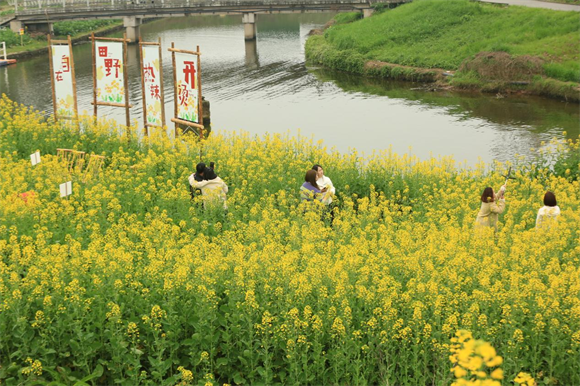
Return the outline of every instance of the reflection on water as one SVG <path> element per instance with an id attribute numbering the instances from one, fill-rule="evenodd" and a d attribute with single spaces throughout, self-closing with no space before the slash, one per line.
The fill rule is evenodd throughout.
<path id="1" fill-rule="evenodd" d="M 326 70 L 306 67 L 304 61 L 304 43 L 310 30 L 322 26 L 333 14 L 301 14 L 297 15 L 259 15 L 257 27 L 257 41 L 244 42 L 241 17 L 204 16 L 158 20 L 141 26 L 144 41 L 156 41 L 160 36 L 164 50 L 163 65 L 166 95 L 166 114 L 169 120 L 173 112 L 173 77 L 171 73 L 171 54 L 166 50 L 174 41 L 177 48 L 192 49 L 199 45 L 202 52 L 203 95 L 211 104 L 213 130 L 226 131 L 243 130 L 258 134 L 289 131 L 324 141 L 325 145 L 347 153 L 351 147 L 366 153 L 391 147 L 398 153 L 410 152 L 424 159 L 432 155 L 454 155 L 455 159 L 475 164 L 480 158 L 486 161 L 512 159 L 516 153 L 528 154 L 531 147 L 538 147 L 541 142 L 568 132 L 568 137 L 578 137 L 580 114 L 578 105 L 531 97 L 510 97 L 499 99 L 492 95 L 446 92 L 431 92 L 417 89 L 421 85 L 363 78 Z M 14 100 L 33 106 L 41 111 L 52 112 L 48 57 L 44 55 L 22 61 L 15 66 L 0 69 L 0 91 Z M 92 111 L 92 74 L 90 44 L 78 44 L 74 49 L 80 110 Z M 129 46 L 128 69 L 130 87 L 131 117 L 142 125 L 142 114 L 138 51 L 137 46 Z M 100 106 L 98 114 L 124 122 L 124 109 Z"/>

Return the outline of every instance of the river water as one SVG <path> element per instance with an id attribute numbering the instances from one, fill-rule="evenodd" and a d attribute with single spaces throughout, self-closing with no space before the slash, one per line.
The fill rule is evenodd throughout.
<path id="1" fill-rule="evenodd" d="M 429 91 L 419 89 L 421 84 L 370 79 L 309 66 L 305 63 L 304 46 L 309 31 L 322 25 L 332 18 L 331 14 L 259 15 L 257 26 L 257 41 L 244 43 L 241 16 L 211 16 L 163 19 L 144 24 L 141 33 L 144 41 L 156 41 L 160 36 L 164 49 L 164 75 L 166 95 L 166 113 L 168 124 L 173 112 L 173 90 L 170 53 L 165 50 L 174 41 L 177 48 L 193 49 L 199 44 L 202 54 L 202 80 L 204 97 L 211 102 L 212 130 L 217 131 L 246 131 L 254 134 L 281 133 L 300 134 L 342 152 L 358 151 L 366 154 L 391 147 L 396 153 L 411 153 L 422 158 L 452 155 L 457 161 L 473 165 L 481 160 L 486 162 L 512 160 L 517 154 L 530 155 L 530 150 L 553 138 L 577 138 L 580 132 L 580 109 L 578 105 L 536 97 L 505 97 L 487 94 Z M 51 92 L 47 54 L 32 58 L 19 60 L 19 64 L 0 69 L 0 92 L 5 93 L 12 99 L 48 113 L 52 112 Z M 79 109 L 92 112 L 92 85 L 91 44 L 74 45 Z M 128 67 L 132 118 L 142 126 L 142 99 L 137 45 L 129 46 Z M 99 114 L 125 122 L 123 108 L 99 107 Z"/>

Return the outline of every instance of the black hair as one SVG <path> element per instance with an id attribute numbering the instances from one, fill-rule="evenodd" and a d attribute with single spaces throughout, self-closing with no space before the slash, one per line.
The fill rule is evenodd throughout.
<path id="1" fill-rule="evenodd" d="M 321 168 L 322 168 L 322 166 L 318 164 L 314 164 L 316 165 L 313 165 L 312 170 L 316 170 L 314 171 L 318 172 L 318 169 Z"/>
<path id="2" fill-rule="evenodd" d="M 317 185 L 316 178 L 316 171 L 315 171 L 312 169 L 306 172 L 305 178 L 305 182 L 309 182 L 312 186 L 320 190 L 319 186 Z"/>
<path id="3" fill-rule="evenodd" d="M 215 166 L 214 162 L 210 162 L 210 167 L 207 167 L 205 163 L 201 162 L 196 165 L 196 172 L 194 176 L 195 180 L 199 182 L 205 180 L 212 180 L 218 177 L 214 170 L 214 166 Z"/>
<path id="4" fill-rule="evenodd" d="M 553 207 L 557 206 L 557 201 L 554 193 L 550 191 L 549 191 L 545 193 L 544 200 L 544 205 L 546 206 Z"/>
<path id="5" fill-rule="evenodd" d="M 483 192 L 481 197 L 481 201 L 485 203 L 494 201 L 494 193 L 492 188 L 490 187 L 486 187 Z"/>

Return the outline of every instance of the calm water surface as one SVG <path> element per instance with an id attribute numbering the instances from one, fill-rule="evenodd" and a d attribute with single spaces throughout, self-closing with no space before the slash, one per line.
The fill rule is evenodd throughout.
<path id="1" fill-rule="evenodd" d="M 177 48 L 192 49 L 199 45 L 202 52 L 203 95 L 211 102 L 212 127 L 214 131 L 245 131 L 256 134 L 288 132 L 292 135 L 299 133 L 343 152 L 355 150 L 366 153 L 391 147 L 398 153 L 410 152 L 422 158 L 452 154 L 456 160 L 473 165 L 479 161 L 512 160 L 516 154 L 530 154 L 530 148 L 538 148 L 542 142 L 555 138 L 577 138 L 580 132 L 580 110 L 579 105 L 533 97 L 513 97 L 499 98 L 494 95 L 450 92 L 431 92 L 418 89 L 419 84 L 368 79 L 305 65 L 304 46 L 309 30 L 322 26 L 333 14 L 303 14 L 299 15 L 259 15 L 257 42 L 244 43 L 241 17 L 207 16 L 158 20 L 142 26 L 141 33 L 145 41 L 156 41 L 159 36 L 165 49 L 174 41 Z M 16 101 L 30 105 L 49 114 L 53 112 L 47 54 L 34 58 L 21 60 L 17 65 L 0 69 L 0 91 Z M 78 44 L 74 48 L 80 110 L 92 111 L 92 74 L 90 44 Z M 141 89 L 137 46 L 130 46 L 128 68 L 130 84 L 131 116 L 142 125 Z M 169 122 L 173 112 L 173 90 L 170 53 L 165 50 L 163 61 L 166 96 L 166 115 Z M 106 116 L 124 123 L 124 109 L 99 107 L 99 116 Z"/>

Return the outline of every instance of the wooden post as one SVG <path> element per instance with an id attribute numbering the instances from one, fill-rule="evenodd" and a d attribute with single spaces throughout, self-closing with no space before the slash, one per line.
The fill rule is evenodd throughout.
<path id="1" fill-rule="evenodd" d="M 94 33 L 95 32 L 91 33 L 92 49 L 92 54 L 93 60 L 92 64 L 93 76 L 93 93 L 94 117 L 96 120 L 97 116 L 97 112 L 98 108 L 97 101 L 97 89 L 96 82 L 97 84 L 96 71 L 96 65 L 95 38 Z"/>
<path id="2" fill-rule="evenodd" d="M 74 62 L 72 44 L 71 36 L 69 34 L 67 39 L 69 46 L 70 59 L 71 71 L 73 86 L 74 107 L 75 111 L 75 121 L 76 119 L 78 129 L 80 130 L 80 123 L 78 117 L 78 111 L 77 94 L 76 79 Z"/>
<path id="3" fill-rule="evenodd" d="M 148 136 L 148 129 L 147 114 L 146 93 L 144 75 L 144 71 L 143 50 L 142 39 L 140 35 L 138 40 L 139 44 L 140 66 L 141 78 L 142 92 L 143 114 L 144 128 L 143 128 L 145 136 Z"/>
<path id="4" fill-rule="evenodd" d="M 177 81 L 176 70 L 176 64 L 175 53 L 176 52 L 172 51 L 172 63 L 173 69 L 174 91 L 174 117 L 177 118 L 178 113 L 178 109 L 177 105 L 178 101 Z M 175 136 L 177 139 L 178 133 L 178 124 L 179 123 L 175 122 Z M 175 47 L 174 42 L 171 43 L 171 48 L 174 49 Z"/>
<path id="5" fill-rule="evenodd" d="M 55 87 L 54 76 L 53 59 L 52 46 L 51 37 L 49 33 L 47 36 L 48 47 L 49 61 L 50 74 L 51 82 L 52 95 L 54 115 L 54 118 L 56 122 L 58 121 L 57 104 L 56 100 Z"/>
<path id="6" fill-rule="evenodd" d="M 162 38 L 158 37 L 159 51 L 159 68 L 160 84 L 161 106 L 162 122 L 162 126 L 164 129 L 166 125 L 165 116 L 165 104 L 164 93 L 163 72 L 162 51 L 161 43 L 161 39 Z"/>
<path id="7" fill-rule="evenodd" d="M 126 32 L 123 36 L 123 41 L 124 55 L 123 53 L 124 61 L 123 67 L 124 75 L 125 98 L 126 112 L 126 122 L 128 134 L 130 129 L 130 121 L 129 100 L 128 79 L 127 66 L 127 62 L 128 58 L 127 53 L 127 45 Z"/>
<path id="8" fill-rule="evenodd" d="M 199 46 L 196 47 L 197 55 L 197 75 L 198 97 L 198 117 L 200 125 L 203 127 L 203 104 L 202 100 L 201 77 L 201 70 L 200 51 Z M 204 138 L 203 128 L 200 128 L 200 139 Z"/>

